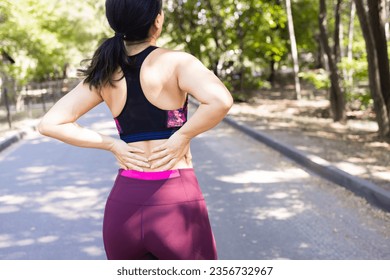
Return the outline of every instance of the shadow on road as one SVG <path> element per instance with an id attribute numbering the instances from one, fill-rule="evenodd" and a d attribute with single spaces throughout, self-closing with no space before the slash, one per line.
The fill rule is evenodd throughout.
<path id="1" fill-rule="evenodd" d="M 268 149 L 225 125 L 219 127 L 195 140 L 193 144 L 195 166 L 201 186 L 205 194 L 216 239 L 220 259 L 386 259 L 390 257 L 388 244 L 384 248 L 383 242 L 389 238 L 388 225 L 383 228 L 383 220 L 389 221 L 389 216 L 383 216 L 381 211 L 373 210 L 365 202 L 348 191 L 308 173 L 277 153 Z"/>
<path id="2" fill-rule="evenodd" d="M 104 207 L 106 198 L 113 184 L 117 168 L 113 156 L 106 152 L 92 149 L 83 149 L 67 145 L 57 141 L 34 134 L 12 151 L 8 152 L 0 161 L 0 230 L 0 259 L 106 259 L 101 239 L 101 230 Z M 97 108 L 82 119 L 81 123 L 107 134 L 116 134 L 114 123 L 108 122 L 107 113 L 101 108 Z"/>

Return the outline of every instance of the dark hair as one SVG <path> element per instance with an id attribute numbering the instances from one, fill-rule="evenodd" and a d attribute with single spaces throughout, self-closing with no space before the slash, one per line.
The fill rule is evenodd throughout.
<path id="1" fill-rule="evenodd" d="M 109 25 L 115 32 L 114 36 L 104 40 L 102 44 L 98 47 L 93 56 L 87 69 L 80 69 L 79 72 L 86 77 L 84 83 L 89 83 L 90 87 L 94 87 L 100 89 L 108 84 L 112 86 L 114 81 L 113 75 L 117 70 L 119 66 L 127 64 L 127 54 L 124 41 L 127 43 L 141 41 L 147 39 L 150 28 L 153 24 L 157 16 L 162 11 L 162 0 L 106 0 L 106 15 Z"/>

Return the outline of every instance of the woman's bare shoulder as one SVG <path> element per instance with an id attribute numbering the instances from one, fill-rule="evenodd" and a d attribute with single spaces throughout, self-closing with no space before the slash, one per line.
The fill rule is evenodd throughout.
<path id="1" fill-rule="evenodd" d="M 166 48 L 162 48 L 160 47 L 159 49 L 158 56 L 162 61 L 166 61 L 172 64 L 179 65 L 185 63 L 199 61 L 196 57 L 189 53 L 181 50 L 175 50 Z"/>

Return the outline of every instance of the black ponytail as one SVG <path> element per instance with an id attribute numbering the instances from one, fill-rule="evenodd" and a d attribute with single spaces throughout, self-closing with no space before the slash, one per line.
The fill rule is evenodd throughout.
<path id="1" fill-rule="evenodd" d="M 110 26 L 116 32 L 114 36 L 105 40 L 98 48 L 90 60 L 90 65 L 85 69 L 78 69 L 81 75 L 86 77 L 84 82 L 99 90 L 103 87 L 108 85 L 113 86 L 115 81 L 113 77 L 120 67 L 128 65 L 128 58 L 125 43 L 138 42 L 147 39 L 149 35 L 149 31 L 157 16 L 162 11 L 162 0 L 106 0 L 106 16 Z"/>
<path id="2" fill-rule="evenodd" d="M 127 62 L 127 54 L 123 39 L 123 35 L 117 33 L 115 36 L 107 39 L 101 44 L 95 52 L 93 56 L 90 60 L 91 62 L 88 68 L 84 70 L 79 70 L 85 78 L 84 83 L 88 83 L 92 87 L 99 89 L 107 85 L 114 86 L 114 82 L 113 75 L 117 71 L 119 67 L 125 65 Z"/>

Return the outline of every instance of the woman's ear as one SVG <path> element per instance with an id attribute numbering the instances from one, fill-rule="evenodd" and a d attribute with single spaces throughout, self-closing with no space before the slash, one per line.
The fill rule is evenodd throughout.
<path id="1" fill-rule="evenodd" d="M 164 21 L 164 12 L 162 9 L 161 13 L 158 14 L 155 20 L 154 25 L 157 29 L 162 29 L 162 28 Z"/>
<path id="2" fill-rule="evenodd" d="M 164 13 L 162 10 L 161 13 L 158 14 L 154 22 L 149 31 L 149 36 L 154 38 L 157 39 L 161 34 L 163 26 L 164 20 Z"/>

